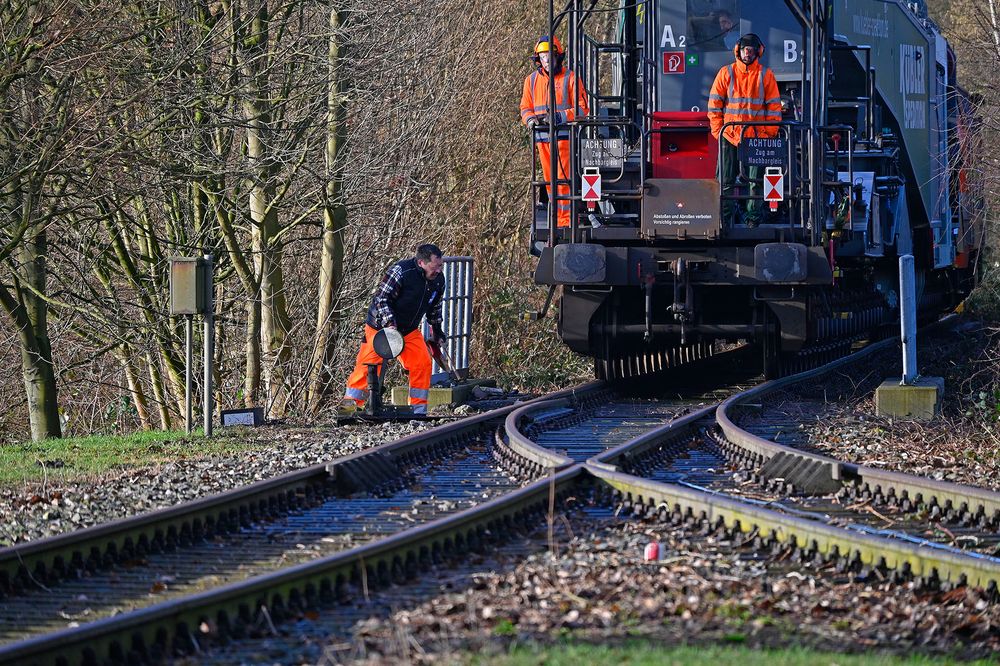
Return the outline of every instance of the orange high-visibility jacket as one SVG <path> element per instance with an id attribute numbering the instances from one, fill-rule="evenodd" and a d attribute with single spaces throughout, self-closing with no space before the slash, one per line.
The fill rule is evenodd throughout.
<path id="1" fill-rule="evenodd" d="M 557 125 L 575 119 L 578 111 L 580 115 L 589 115 L 589 108 L 586 96 L 574 72 L 564 68 L 555 75 L 556 101 L 555 121 Z M 521 121 L 524 125 L 533 116 L 547 113 L 549 97 L 549 78 L 547 74 L 537 70 L 525 78 L 520 106 Z M 570 135 L 567 128 L 557 130 L 557 140 L 568 139 Z M 548 133 L 540 130 L 535 137 L 538 142 L 548 142 Z M 575 97 L 577 101 L 576 108 L 573 103 Z"/>
<path id="2" fill-rule="evenodd" d="M 781 107 L 779 91 L 772 70 L 763 68 L 757 59 L 750 67 L 738 60 L 720 69 L 714 81 L 708 102 L 708 113 L 712 134 L 717 140 L 724 124 L 729 122 L 781 120 Z M 752 137 L 772 137 L 778 134 L 777 126 L 746 126 L 744 136 Z M 744 126 L 728 126 L 725 131 L 725 137 L 732 145 L 738 145 Z"/>

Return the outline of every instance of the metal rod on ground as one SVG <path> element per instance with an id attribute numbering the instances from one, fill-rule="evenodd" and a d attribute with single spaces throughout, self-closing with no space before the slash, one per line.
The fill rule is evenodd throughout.
<path id="1" fill-rule="evenodd" d="M 185 428 L 186 434 L 190 435 L 192 431 L 193 427 L 192 392 L 193 394 L 193 315 L 186 315 L 185 320 L 185 377 L 186 381 L 185 388 Z"/>
<path id="2" fill-rule="evenodd" d="M 903 366 L 902 385 L 909 385 L 914 383 L 918 374 L 917 367 L 916 334 L 917 329 L 916 316 L 915 278 L 914 261 L 913 255 L 904 255 L 899 258 L 901 323 L 901 334 L 903 358 Z"/>
<path id="3" fill-rule="evenodd" d="M 204 330 L 204 378 L 203 382 L 204 392 L 204 435 L 209 438 L 212 434 L 213 406 L 213 384 L 212 380 L 214 349 L 214 319 L 213 315 L 214 305 L 213 254 L 206 254 L 203 258 L 206 266 Z"/>

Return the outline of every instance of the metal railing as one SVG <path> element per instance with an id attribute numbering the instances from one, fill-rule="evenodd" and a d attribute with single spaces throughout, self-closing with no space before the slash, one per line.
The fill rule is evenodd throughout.
<path id="1" fill-rule="evenodd" d="M 826 202 L 826 193 L 832 188 L 850 187 L 853 182 L 855 129 L 846 125 L 829 125 L 816 127 L 818 142 L 809 141 L 809 126 L 799 121 L 782 120 L 778 121 L 742 121 L 725 123 L 719 133 L 719 159 L 722 167 L 717 175 L 720 186 L 720 211 L 726 201 L 733 201 L 735 205 L 742 201 L 763 199 L 763 194 L 731 194 L 724 190 L 721 175 L 725 167 L 722 145 L 725 130 L 731 126 L 739 127 L 742 140 L 748 127 L 767 126 L 778 127 L 780 133 L 786 142 L 786 199 L 792 211 L 797 211 L 798 222 L 796 226 L 793 216 L 789 215 L 789 225 L 811 230 L 813 244 L 817 242 L 819 234 L 826 228 L 826 216 L 811 220 L 813 193 L 820 192 L 819 201 Z M 833 180 L 826 179 L 814 184 L 809 176 L 810 153 L 818 152 L 818 160 L 822 167 L 821 173 L 827 174 L 832 166 Z M 826 145 L 827 138 L 840 133 L 846 135 L 842 149 L 833 151 L 832 160 Z M 848 181 L 840 181 L 838 177 L 841 155 L 847 167 Z M 744 164 L 738 160 L 738 177 L 749 181 Z M 748 183 L 748 187 L 753 190 L 753 183 Z"/>
<path id="2" fill-rule="evenodd" d="M 454 370 L 462 377 L 467 377 L 469 372 L 469 355 L 473 320 L 474 262 L 473 258 L 468 256 L 445 256 L 443 270 L 446 283 L 445 292 L 442 303 L 443 330 L 449 335 L 444 348 L 452 362 Z M 448 379 L 447 371 L 433 360 L 432 383 Z M 423 332 L 426 338 L 431 334 L 429 325 L 424 319 Z"/>

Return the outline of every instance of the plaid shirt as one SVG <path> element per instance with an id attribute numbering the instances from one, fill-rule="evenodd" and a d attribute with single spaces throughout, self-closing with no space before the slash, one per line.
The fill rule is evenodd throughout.
<path id="1" fill-rule="evenodd" d="M 380 282 L 373 295 L 372 305 L 379 324 L 383 327 L 397 324 L 391 304 L 397 300 L 400 294 L 402 286 L 403 269 L 401 265 L 397 263 L 389 269 Z M 426 318 L 431 325 L 442 323 L 442 293 L 435 297 L 426 314 Z"/>

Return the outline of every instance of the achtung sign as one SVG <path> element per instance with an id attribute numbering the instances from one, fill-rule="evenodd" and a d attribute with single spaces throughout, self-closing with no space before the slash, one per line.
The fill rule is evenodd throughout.
<path id="1" fill-rule="evenodd" d="M 787 143 L 784 138 L 778 137 L 763 138 L 759 137 L 744 137 L 739 145 L 739 157 L 744 166 L 761 167 L 785 167 L 787 162 Z"/>
<path id="2" fill-rule="evenodd" d="M 621 169 L 624 162 L 624 146 L 621 138 L 580 138 L 580 159 L 582 167 L 596 167 L 612 169 Z"/>

